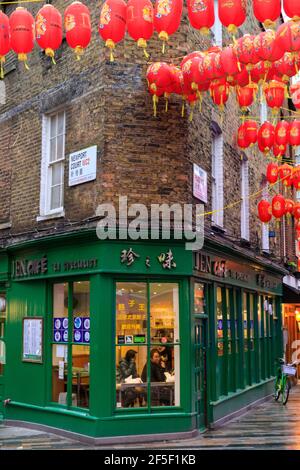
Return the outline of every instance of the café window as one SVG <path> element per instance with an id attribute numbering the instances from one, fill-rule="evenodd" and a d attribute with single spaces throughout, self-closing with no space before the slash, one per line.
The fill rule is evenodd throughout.
<path id="1" fill-rule="evenodd" d="M 180 405 L 180 370 L 179 315 L 179 285 L 176 283 L 116 282 L 116 408 L 144 408 Z"/>
<path id="2" fill-rule="evenodd" d="M 90 359 L 90 284 L 87 280 L 67 283 L 58 283 L 53 285 L 53 313 L 52 336 L 52 401 L 61 405 L 85 408 L 89 408 Z"/>
<path id="3" fill-rule="evenodd" d="M 223 356 L 224 354 L 224 346 L 223 341 L 224 343 L 223 326 L 223 313 L 222 292 L 222 288 L 218 286 L 217 291 L 217 305 L 216 303 L 217 309 L 217 344 L 218 356 Z"/>
<path id="4" fill-rule="evenodd" d="M 205 288 L 204 284 L 196 283 L 195 282 L 194 289 L 194 314 L 205 314 Z"/>

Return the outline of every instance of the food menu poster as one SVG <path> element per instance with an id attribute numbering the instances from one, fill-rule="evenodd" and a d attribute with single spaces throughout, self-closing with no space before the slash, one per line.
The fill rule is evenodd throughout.
<path id="1" fill-rule="evenodd" d="M 75 343 L 79 343 L 90 344 L 90 317 L 75 317 L 73 321 L 73 340 Z M 53 341 L 57 343 L 68 343 L 68 318 L 53 318 Z"/>
<path id="2" fill-rule="evenodd" d="M 37 362 L 42 363 L 43 333 L 43 318 L 37 317 L 28 317 L 23 319 L 23 349 L 22 360 L 29 362 Z"/>

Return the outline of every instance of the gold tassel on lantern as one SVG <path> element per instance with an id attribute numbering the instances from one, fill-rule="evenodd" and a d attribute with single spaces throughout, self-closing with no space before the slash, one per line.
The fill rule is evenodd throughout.
<path id="1" fill-rule="evenodd" d="M 115 48 L 115 44 L 113 40 L 109 39 L 108 39 L 105 44 L 105 46 L 109 48 L 110 50 L 110 62 L 114 62 L 114 58 L 113 51 Z"/>

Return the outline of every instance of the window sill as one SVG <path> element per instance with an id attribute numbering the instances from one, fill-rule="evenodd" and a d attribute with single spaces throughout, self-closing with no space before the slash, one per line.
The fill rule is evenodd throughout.
<path id="1" fill-rule="evenodd" d="M 38 222 L 55 219 L 60 218 L 64 218 L 65 216 L 65 211 L 63 210 L 58 212 L 46 215 L 43 215 L 37 216 L 36 221 Z"/>
<path id="2" fill-rule="evenodd" d="M 12 222 L 8 222 L 4 223 L 1 223 L 0 226 L 0 230 L 3 230 L 8 229 L 12 227 Z"/>
<path id="3" fill-rule="evenodd" d="M 212 223 L 211 226 L 211 228 L 214 232 L 219 233 L 226 233 L 226 229 L 225 228 L 214 223 Z"/>

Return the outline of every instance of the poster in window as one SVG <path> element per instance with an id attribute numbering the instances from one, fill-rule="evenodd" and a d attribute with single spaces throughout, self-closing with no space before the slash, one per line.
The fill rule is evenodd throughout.
<path id="1" fill-rule="evenodd" d="M 43 343 L 43 318 L 39 317 L 27 317 L 23 319 L 23 347 L 22 360 L 27 362 L 31 362 L 42 363 Z"/>
<path id="2" fill-rule="evenodd" d="M 205 203 L 207 203 L 207 172 L 202 169 L 198 165 L 194 164 L 193 167 L 193 194 L 196 198 Z"/>

